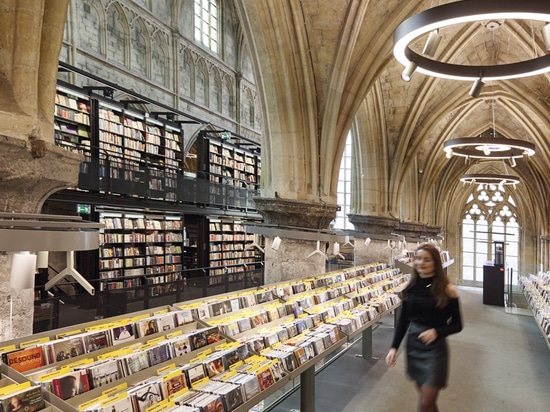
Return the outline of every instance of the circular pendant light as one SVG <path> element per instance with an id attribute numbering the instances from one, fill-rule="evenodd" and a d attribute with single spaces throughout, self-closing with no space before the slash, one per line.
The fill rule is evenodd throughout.
<path id="1" fill-rule="evenodd" d="M 475 184 L 483 184 L 506 185 L 514 185 L 520 183 L 519 177 L 510 175 L 500 174 L 491 174 L 474 173 L 470 174 L 465 174 L 461 176 L 460 181 L 464 183 Z"/>
<path id="2" fill-rule="evenodd" d="M 432 59 L 438 44 L 441 39 L 438 32 L 440 28 L 456 24 L 480 21 L 497 21 L 505 19 L 520 20 L 530 20 L 550 22 L 550 8 L 547 0 L 484 0 L 482 1 L 457 1 L 432 8 L 411 17 L 400 24 L 394 33 L 394 56 L 405 68 L 401 78 L 408 81 L 416 71 L 432 76 L 451 79 L 475 81 L 470 94 L 475 97 L 480 91 L 483 86 L 483 80 L 503 80 L 530 76 L 550 71 L 550 54 L 523 61 L 506 64 L 480 66 L 476 65 L 462 65 L 443 62 Z M 416 53 L 408 45 L 419 37 L 430 32 L 423 54 Z M 543 30 L 543 34 L 546 47 L 550 50 L 550 26 L 546 25 Z"/>
<path id="3" fill-rule="evenodd" d="M 498 137 L 468 137 L 466 138 L 457 138 L 449 140 L 444 143 L 444 150 L 448 159 L 454 155 L 474 159 L 488 159 L 493 160 L 508 159 L 515 164 L 512 160 L 526 156 L 531 156 L 535 154 L 535 144 L 521 140 Z"/>

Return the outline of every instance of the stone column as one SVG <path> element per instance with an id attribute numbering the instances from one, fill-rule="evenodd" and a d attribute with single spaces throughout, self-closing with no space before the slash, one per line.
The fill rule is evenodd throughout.
<path id="1" fill-rule="evenodd" d="M 354 264 L 358 266 L 370 263 L 383 262 L 393 264 L 393 260 L 394 254 L 391 245 L 387 241 L 391 238 L 395 228 L 399 225 L 399 220 L 395 218 L 389 217 L 349 214 L 348 217 L 351 223 L 353 223 L 356 230 L 365 233 L 364 237 L 355 234 L 354 253 Z M 394 241 L 398 241 L 397 236 Z M 367 238 L 371 241 L 366 242 Z"/>
<path id="2" fill-rule="evenodd" d="M 316 252 L 318 244 L 315 238 L 315 229 L 320 230 L 328 228 L 330 223 L 336 215 L 337 206 L 320 203 L 276 198 L 255 198 L 256 208 L 263 216 L 265 224 L 287 230 L 306 233 L 311 232 L 312 241 L 295 238 L 281 237 L 281 242 L 277 250 L 272 248 L 274 237 L 266 237 L 265 246 L 265 283 L 267 284 L 325 273 L 326 261 L 324 255 L 327 241 L 319 241 L 319 248 L 320 252 Z"/>
<path id="3" fill-rule="evenodd" d="M 2 65 L 0 80 L 0 212 L 39 213 L 43 203 L 52 193 L 77 183 L 79 167 L 82 156 L 53 146 L 54 138 L 53 118 L 59 56 L 69 0 L 17 0 L 3 3 L 2 10 L 4 26 L 0 35 Z M 11 290 L 9 282 L 12 254 L 0 251 L 0 341 L 26 336 L 32 333 L 34 290 Z"/>

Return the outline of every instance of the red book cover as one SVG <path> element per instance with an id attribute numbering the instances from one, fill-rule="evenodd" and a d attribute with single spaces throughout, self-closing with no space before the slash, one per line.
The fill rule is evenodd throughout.
<path id="1" fill-rule="evenodd" d="M 46 365 L 46 361 L 43 352 L 42 347 L 39 346 L 37 347 L 28 348 L 8 353 L 6 355 L 7 364 L 12 368 L 19 372 L 23 372 L 35 369 L 40 367 Z"/>

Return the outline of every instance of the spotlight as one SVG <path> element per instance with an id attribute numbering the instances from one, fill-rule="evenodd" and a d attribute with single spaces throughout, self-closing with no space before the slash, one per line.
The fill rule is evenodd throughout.
<path id="1" fill-rule="evenodd" d="M 485 84 L 482 80 L 483 79 L 479 78 L 475 80 L 469 92 L 469 95 L 474 98 L 475 98 L 479 97 L 480 93 L 481 93 L 482 89 Z"/>
<path id="2" fill-rule="evenodd" d="M 512 168 L 516 167 L 516 163 L 515 158 L 511 157 L 513 158 L 510 158 L 510 164 Z"/>
<path id="3" fill-rule="evenodd" d="M 365 245 L 368 246 L 370 245 L 371 241 L 370 237 L 369 239 L 368 237 L 365 241 Z"/>
<path id="4" fill-rule="evenodd" d="M 402 80 L 409 82 L 411 79 L 417 67 L 417 64 L 411 61 L 406 67 L 402 73 L 401 76 Z"/>
<path id="5" fill-rule="evenodd" d="M 430 32 L 427 41 L 423 50 L 422 53 L 428 56 L 433 57 L 437 49 L 442 38 L 440 34 L 439 36 L 438 30 L 433 30 L 435 31 Z"/>
<path id="6" fill-rule="evenodd" d="M 543 27 L 542 32 L 543 37 L 545 45 L 547 50 L 550 51 L 550 22 Z"/>
<path id="7" fill-rule="evenodd" d="M 277 236 L 277 237 L 274 238 L 273 241 L 271 248 L 275 250 L 278 250 L 281 244 L 281 238 Z"/>

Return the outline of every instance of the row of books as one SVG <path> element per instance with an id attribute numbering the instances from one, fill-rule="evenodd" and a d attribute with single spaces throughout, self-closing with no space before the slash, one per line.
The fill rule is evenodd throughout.
<path id="1" fill-rule="evenodd" d="M 47 365 L 73 358 L 111 346 L 123 344 L 141 337 L 152 335 L 170 330 L 187 323 L 193 322 L 191 311 L 179 310 L 172 312 L 167 312 L 150 317 L 139 316 L 135 318 L 122 319 L 116 322 L 102 325 L 83 332 L 78 331 L 68 336 L 59 336 L 55 339 L 51 340 L 47 338 L 21 343 L 19 348 L 12 347 L 2 348 L 2 361 L 10 367 L 20 372 L 26 372 Z"/>
<path id="2" fill-rule="evenodd" d="M 80 359 L 72 365 L 67 365 L 60 368 L 46 369 L 39 372 L 32 373 L 29 378 L 64 400 L 68 399 L 95 389 L 107 386 L 121 379 L 177 358 L 189 352 L 220 341 L 221 339 L 217 328 L 208 327 L 196 330 L 188 334 L 180 334 L 158 341 L 133 345 L 126 348 L 101 354 L 96 359 L 92 358 Z M 209 374 L 214 367 L 220 368 L 218 361 L 222 369 L 215 373 L 221 373 L 226 364 L 226 358 L 238 355 L 236 350 L 220 352 L 216 361 L 206 358 L 203 363 L 193 364 L 194 369 L 197 365 Z M 190 383 L 194 376 L 184 371 Z M 240 345 L 245 349 L 246 345 Z"/>
<path id="3" fill-rule="evenodd" d="M 535 318 L 541 329 L 545 335 L 545 337 L 550 345 L 550 273 L 542 273 L 542 272 L 536 275 L 532 274 L 525 276 L 521 276 L 519 280 L 522 289 Z"/>
<path id="4" fill-rule="evenodd" d="M 101 222 L 105 224 L 105 229 L 135 229 L 158 230 L 164 230 L 181 229 L 181 221 L 173 221 L 175 220 L 166 221 L 153 219 L 139 218 L 130 218 L 108 217 L 102 217 Z"/>
<path id="5" fill-rule="evenodd" d="M 234 363 L 229 370 L 209 376 L 199 365 L 188 364 L 177 367 L 169 367 L 161 370 L 159 374 L 137 383 L 128 388 L 107 396 L 80 405 L 79 409 L 87 412 L 108 410 L 114 412 L 120 411 L 149 412 L 159 409 L 164 411 L 181 410 L 223 412 L 231 412 L 247 401 L 268 388 L 285 375 L 282 365 L 276 360 L 272 360 L 259 356 L 252 356 Z"/>

